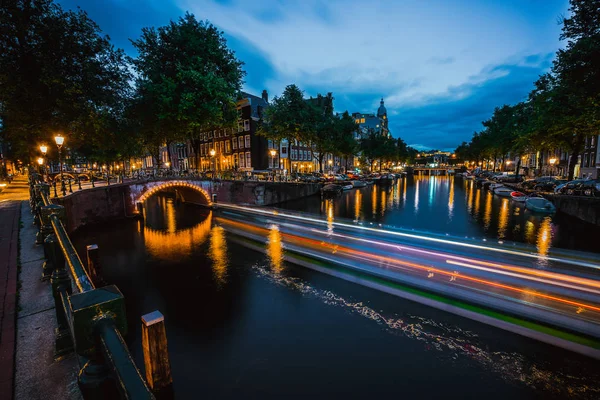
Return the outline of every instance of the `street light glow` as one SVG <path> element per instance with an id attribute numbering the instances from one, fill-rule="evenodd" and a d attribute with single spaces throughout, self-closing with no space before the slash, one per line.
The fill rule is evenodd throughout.
<path id="1" fill-rule="evenodd" d="M 41 144 L 43 145 L 40 145 L 40 150 L 43 155 L 46 155 L 48 148 L 45 144 Z"/>
<path id="2" fill-rule="evenodd" d="M 211 157 L 214 157 L 216 153 L 214 149 L 211 149 L 210 152 Z"/>
<path id="3" fill-rule="evenodd" d="M 550 165 L 554 165 L 557 161 L 557 159 L 556 158 L 553 158 L 549 159 L 549 161 Z"/>
<path id="4" fill-rule="evenodd" d="M 37 160 L 37 161 L 40 166 L 43 165 L 44 161 L 45 160 L 41 157 L 40 156 Z"/>
<path id="5" fill-rule="evenodd" d="M 61 147 L 63 145 L 65 138 L 60 134 L 59 134 L 54 138 L 56 143 L 58 147 Z"/>
<path id="6" fill-rule="evenodd" d="M 276 153 L 277 152 L 273 149 L 271 150 L 270 151 L 270 155 L 273 157 L 275 157 Z"/>

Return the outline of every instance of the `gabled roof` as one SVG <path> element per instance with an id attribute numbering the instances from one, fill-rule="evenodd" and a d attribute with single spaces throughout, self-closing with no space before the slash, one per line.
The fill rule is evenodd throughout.
<path id="1" fill-rule="evenodd" d="M 265 101 L 262 97 L 256 96 L 246 92 L 241 91 L 240 93 L 242 99 L 247 99 L 250 104 L 251 108 L 251 117 L 254 118 L 259 119 L 260 117 L 258 113 L 258 107 L 260 106 L 264 111 L 269 105 L 269 103 Z"/>

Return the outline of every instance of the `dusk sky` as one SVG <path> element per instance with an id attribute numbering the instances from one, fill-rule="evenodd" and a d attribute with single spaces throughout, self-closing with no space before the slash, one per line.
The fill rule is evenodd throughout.
<path id="1" fill-rule="evenodd" d="M 65 8 L 81 6 L 111 38 L 114 44 L 135 57 L 135 51 L 128 40 L 139 37 L 142 27 L 164 25 L 190 11 L 199 19 L 206 19 L 223 30 L 230 46 L 245 64 L 246 76 L 244 90 L 258 95 L 266 88 L 271 96 L 280 95 L 286 85 L 294 83 L 304 90 L 307 97 L 333 92 L 337 112 L 376 112 L 380 99 L 384 97 L 393 136 L 403 138 L 408 144 L 418 148 L 435 148 L 452 150 L 463 141 L 468 141 L 474 131 L 481 129 L 481 122 L 489 117 L 495 107 L 524 100 L 537 77 L 549 68 L 555 52 L 563 44 L 557 39 L 560 33 L 559 16 L 567 14 L 568 0 L 409 0 L 403 1 L 319 0 L 59 0 Z"/>

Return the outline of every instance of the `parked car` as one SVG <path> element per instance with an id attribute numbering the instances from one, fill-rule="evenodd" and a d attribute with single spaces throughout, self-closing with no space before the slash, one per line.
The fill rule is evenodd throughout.
<path id="1" fill-rule="evenodd" d="M 576 194 L 578 189 L 581 184 L 585 182 L 585 180 L 581 179 L 577 179 L 579 180 L 574 180 L 558 186 L 555 189 L 555 193 L 572 195 Z"/>
<path id="2" fill-rule="evenodd" d="M 600 197 L 600 181 L 596 180 L 587 180 L 582 183 L 578 188 L 578 193 L 576 193 L 580 195 L 589 196 Z"/>
<path id="3" fill-rule="evenodd" d="M 542 176 L 544 177 L 540 177 L 532 179 L 525 180 L 525 181 L 521 183 L 521 187 L 525 188 L 526 189 L 534 189 L 535 185 L 542 184 L 548 182 L 554 181 L 558 179 L 558 177 L 552 176 Z"/>
<path id="4" fill-rule="evenodd" d="M 567 180 L 557 179 L 553 180 L 549 180 L 537 183 L 535 185 L 532 189 L 539 191 L 549 192 L 553 191 L 555 187 L 561 184 L 568 182 Z"/>

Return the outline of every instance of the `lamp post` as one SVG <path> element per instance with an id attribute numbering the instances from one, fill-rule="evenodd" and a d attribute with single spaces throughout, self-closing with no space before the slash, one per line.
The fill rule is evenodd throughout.
<path id="1" fill-rule="evenodd" d="M 272 160 L 271 167 L 273 174 L 273 181 L 275 181 L 275 164 L 274 159 L 276 154 L 276 150 L 275 149 L 271 149 L 269 153 L 270 153 Z"/>
<path id="2" fill-rule="evenodd" d="M 45 159 L 47 152 L 48 148 L 45 144 L 41 144 L 43 145 L 40 145 L 40 150 L 42 154 L 42 158 L 44 162 L 45 160 L 43 159 Z M 44 165 L 42 172 L 42 176 L 44 181 L 48 180 L 47 179 L 46 168 Z"/>
<path id="3" fill-rule="evenodd" d="M 212 159 L 211 164 L 213 164 L 212 167 L 213 169 L 212 174 L 213 180 L 215 177 L 215 171 L 216 167 L 215 156 L 216 152 L 215 149 L 211 149 L 209 153 L 210 153 L 211 159 Z"/>
<path id="4" fill-rule="evenodd" d="M 63 196 L 66 196 L 66 187 L 64 182 L 63 171 L 62 153 L 61 150 L 64 143 L 65 138 L 60 134 L 59 134 L 54 138 L 58 149 L 59 157 L 60 172 L 61 182 L 61 189 Z"/>
<path id="5" fill-rule="evenodd" d="M 43 169 L 44 159 L 41 157 L 40 156 L 37 160 L 37 161 L 39 165 L 39 170 L 41 171 L 43 171 Z M 42 176 L 43 176 L 43 172 L 42 172 Z"/>
<path id="6" fill-rule="evenodd" d="M 553 157 L 554 158 L 549 159 L 549 162 L 551 166 L 551 173 L 554 174 L 554 168 L 555 164 L 557 161 L 557 159 Z"/>

